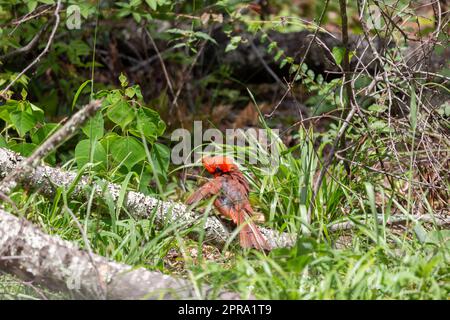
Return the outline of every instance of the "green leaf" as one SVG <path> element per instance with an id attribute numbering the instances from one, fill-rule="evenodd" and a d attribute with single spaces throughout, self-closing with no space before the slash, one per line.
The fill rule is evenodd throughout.
<path id="1" fill-rule="evenodd" d="M 12 123 L 10 116 L 11 113 L 15 111 L 20 110 L 20 105 L 19 101 L 13 100 L 8 100 L 4 105 L 0 106 L 0 119 L 1 119 L 8 123 Z"/>
<path id="2" fill-rule="evenodd" d="M 131 0 L 130 2 L 130 6 L 135 7 L 139 6 L 142 2 L 142 0 Z"/>
<path id="3" fill-rule="evenodd" d="M 34 144 L 38 145 L 42 143 L 48 136 L 56 131 L 60 126 L 59 124 L 55 123 L 49 123 L 44 125 L 36 130 L 31 134 L 31 139 Z"/>
<path id="4" fill-rule="evenodd" d="M 11 121 L 15 127 L 21 137 L 22 137 L 33 128 L 37 122 L 37 120 L 32 113 L 30 113 L 26 111 L 15 111 L 11 113 L 10 112 L 10 117 Z"/>
<path id="5" fill-rule="evenodd" d="M 25 157 L 30 156 L 37 146 L 35 145 L 37 144 L 29 143 L 19 143 L 8 147 L 12 150 L 20 154 Z"/>
<path id="6" fill-rule="evenodd" d="M 235 50 L 238 46 L 242 40 L 242 37 L 240 36 L 235 36 L 231 37 L 230 41 L 227 46 L 225 50 L 225 52 L 227 52 Z"/>
<path id="7" fill-rule="evenodd" d="M 288 63 L 288 59 L 286 58 L 282 60 L 279 67 L 281 69 Z"/>
<path id="8" fill-rule="evenodd" d="M 214 39 L 210 36 L 207 34 L 203 32 L 198 32 L 200 31 L 196 32 L 195 31 L 194 36 L 197 36 L 195 37 L 200 38 L 211 42 L 217 45 L 218 45 L 218 44 L 215 39 Z"/>
<path id="9" fill-rule="evenodd" d="M 27 4 L 28 11 L 29 13 L 33 11 L 34 11 L 37 6 L 38 2 L 33 0 L 32 1 L 28 1 Z"/>
<path id="10" fill-rule="evenodd" d="M 148 187 L 151 181 L 153 176 L 148 166 L 146 166 L 144 170 L 142 172 L 139 178 L 139 192 L 146 194 L 146 195 L 149 194 L 149 187 Z"/>
<path id="11" fill-rule="evenodd" d="M 447 101 L 443 104 L 436 110 L 438 114 L 442 115 L 440 116 L 450 117 L 450 103 Z"/>
<path id="12" fill-rule="evenodd" d="M 278 50 L 275 56 L 274 57 L 274 61 L 276 62 L 281 58 L 284 53 L 284 50 Z"/>
<path id="13" fill-rule="evenodd" d="M 88 120 L 86 124 L 82 128 L 83 133 L 95 140 L 97 140 L 104 136 L 104 121 L 103 116 L 101 112 L 98 112 L 95 116 Z"/>
<path id="14" fill-rule="evenodd" d="M 133 137 L 121 137 L 116 139 L 111 142 L 110 149 L 113 159 L 118 163 L 122 163 L 126 166 L 128 170 L 131 170 L 134 165 L 144 160 L 146 156 L 144 146 L 138 140 Z"/>
<path id="15" fill-rule="evenodd" d="M 158 113 L 152 109 L 143 107 L 138 110 L 137 115 L 137 131 L 129 130 L 138 137 L 141 137 L 141 133 L 144 134 L 145 138 L 149 140 L 149 142 L 153 142 L 160 136 L 165 132 L 166 126 L 164 122 L 160 117 Z"/>
<path id="16" fill-rule="evenodd" d="M 113 122 L 117 124 L 123 129 L 132 121 L 133 121 L 134 117 L 135 117 L 134 112 L 130 105 L 126 101 L 122 100 L 120 100 L 120 101 L 111 106 L 108 107 L 107 114 L 108 118 Z"/>
<path id="17" fill-rule="evenodd" d="M 4 137 L 0 135 L 0 147 L 7 147 L 7 145 L 6 141 Z"/>
<path id="18" fill-rule="evenodd" d="M 26 100 L 26 98 L 28 94 L 26 90 L 24 89 L 26 88 L 22 88 L 21 94 L 22 98 L 22 100 Z"/>
<path id="19" fill-rule="evenodd" d="M 277 49 L 277 42 L 274 41 L 269 44 L 267 49 L 268 53 L 271 53 L 276 47 Z"/>
<path id="20" fill-rule="evenodd" d="M 386 111 L 388 107 L 385 105 L 374 104 L 374 105 L 369 106 L 368 109 L 369 111 L 378 112 L 382 112 Z"/>
<path id="21" fill-rule="evenodd" d="M 226 47 L 225 52 L 229 52 L 235 50 L 237 47 L 238 46 L 234 44 L 230 42 L 231 43 L 228 43 Z"/>
<path id="22" fill-rule="evenodd" d="M 55 0 L 39 0 L 40 3 L 42 3 L 46 4 L 51 5 L 55 4 Z"/>
<path id="23" fill-rule="evenodd" d="M 166 177 L 169 165 L 170 159 L 170 149 L 166 146 L 162 144 L 156 143 L 155 143 L 152 148 L 151 153 L 151 157 L 154 169 L 156 173 L 163 176 L 164 177 Z"/>
<path id="24" fill-rule="evenodd" d="M 119 81 L 120 81 L 122 87 L 127 87 L 128 85 L 128 81 L 126 76 L 122 73 L 121 73 L 119 77 Z"/>
<path id="25" fill-rule="evenodd" d="M 345 52 L 345 48 L 336 46 L 336 47 L 333 48 L 332 51 L 333 56 L 337 65 L 340 65 L 343 59 Z"/>
<path id="26" fill-rule="evenodd" d="M 78 100 L 79 96 L 83 90 L 91 81 L 92 80 L 86 80 L 86 81 L 82 83 L 75 94 L 72 104 L 72 110 L 73 110 Z"/>
<path id="27" fill-rule="evenodd" d="M 134 85 L 132 88 L 134 92 L 134 94 L 139 100 L 143 100 L 143 97 L 140 86 L 138 85 Z"/>
<path id="28" fill-rule="evenodd" d="M 135 89 L 134 87 L 128 87 L 127 89 L 126 87 L 125 94 L 125 95 L 129 97 L 130 99 L 133 98 L 134 95 L 136 94 Z"/>
<path id="29" fill-rule="evenodd" d="M 388 125 L 385 121 L 381 120 L 377 120 L 370 123 L 370 128 L 376 130 L 382 130 L 388 127 Z"/>
<path id="30" fill-rule="evenodd" d="M 96 163 L 101 162 L 100 168 L 106 169 L 107 157 L 106 152 L 102 144 L 97 141 L 87 139 L 85 140 L 81 140 L 77 145 L 75 149 L 75 157 L 78 168 L 83 167 L 86 163 L 90 162 L 91 156 L 92 154 L 92 163 Z"/>
<path id="31" fill-rule="evenodd" d="M 156 0 L 145 0 L 145 1 L 149 7 L 153 10 L 156 10 L 157 8 L 157 4 Z"/>
<path id="32" fill-rule="evenodd" d="M 140 22 L 142 19 L 141 15 L 135 12 L 133 12 L 132 15 L 134 19 L 136 22 L 136 23 L 140 23 Z"/>

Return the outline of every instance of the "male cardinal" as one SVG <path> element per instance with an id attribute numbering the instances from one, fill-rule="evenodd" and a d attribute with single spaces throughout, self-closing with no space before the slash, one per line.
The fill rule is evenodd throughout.
<path id="1" fill-rule="evenodd" d="M 215 156 L 213 157 L 204 157 L 202 160 L 203 165 L 208 172 L 214 175 L 215 178 L 206 183 L 187 199 L 187 205 L 195 203 L 206 197 L 218 195 L 214 202 L 215 206 L 222 215 L 231 219 L 238 226 L 242 226 L 240 233 L 240 243 L 243 248 L 255 248 L 259 250 L 270 250 L 270 246 L 255 224 L 250 218 L 254 213 L 248 200 L 249 186 L 246 179 L 238 168 L 229 157 L 221 156 Z"/>

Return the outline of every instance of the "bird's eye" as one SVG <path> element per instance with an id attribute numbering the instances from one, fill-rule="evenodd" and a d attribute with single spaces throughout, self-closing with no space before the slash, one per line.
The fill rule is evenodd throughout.
<path id="1" fill-rule="evenodd" d="M 220 173 L 223 171 L 218 167 L 215 168 L 215 173 Z"/>

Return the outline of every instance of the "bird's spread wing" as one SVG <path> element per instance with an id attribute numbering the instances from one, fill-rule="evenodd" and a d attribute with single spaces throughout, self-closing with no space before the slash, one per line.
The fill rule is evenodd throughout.
<path id="1" fill-rule="evenodd" d="M 189 206 L 190 205 L 199 201 L 207 197 L 209 197 L 219 192 L 221 188 L 221 182 L 219 179 L 215 179 L 206 183 L 202 186 L 189 197 L 186 202 Z"/>

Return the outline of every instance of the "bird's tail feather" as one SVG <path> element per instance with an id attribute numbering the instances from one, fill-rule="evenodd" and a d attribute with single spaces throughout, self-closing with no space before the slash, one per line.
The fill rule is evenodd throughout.
<path id="1" fill-rule="evenodd" d="M 238 225 L 243 225 L 240 231 L 240 243 L 243 248 L 255 248 L 259 250 L 265 250 L 269 251 L 271 249 L 267 241 L 258 228 L 254 222 L 250 219 L 246 213 L 239 215 L 240 217 Z"/>

